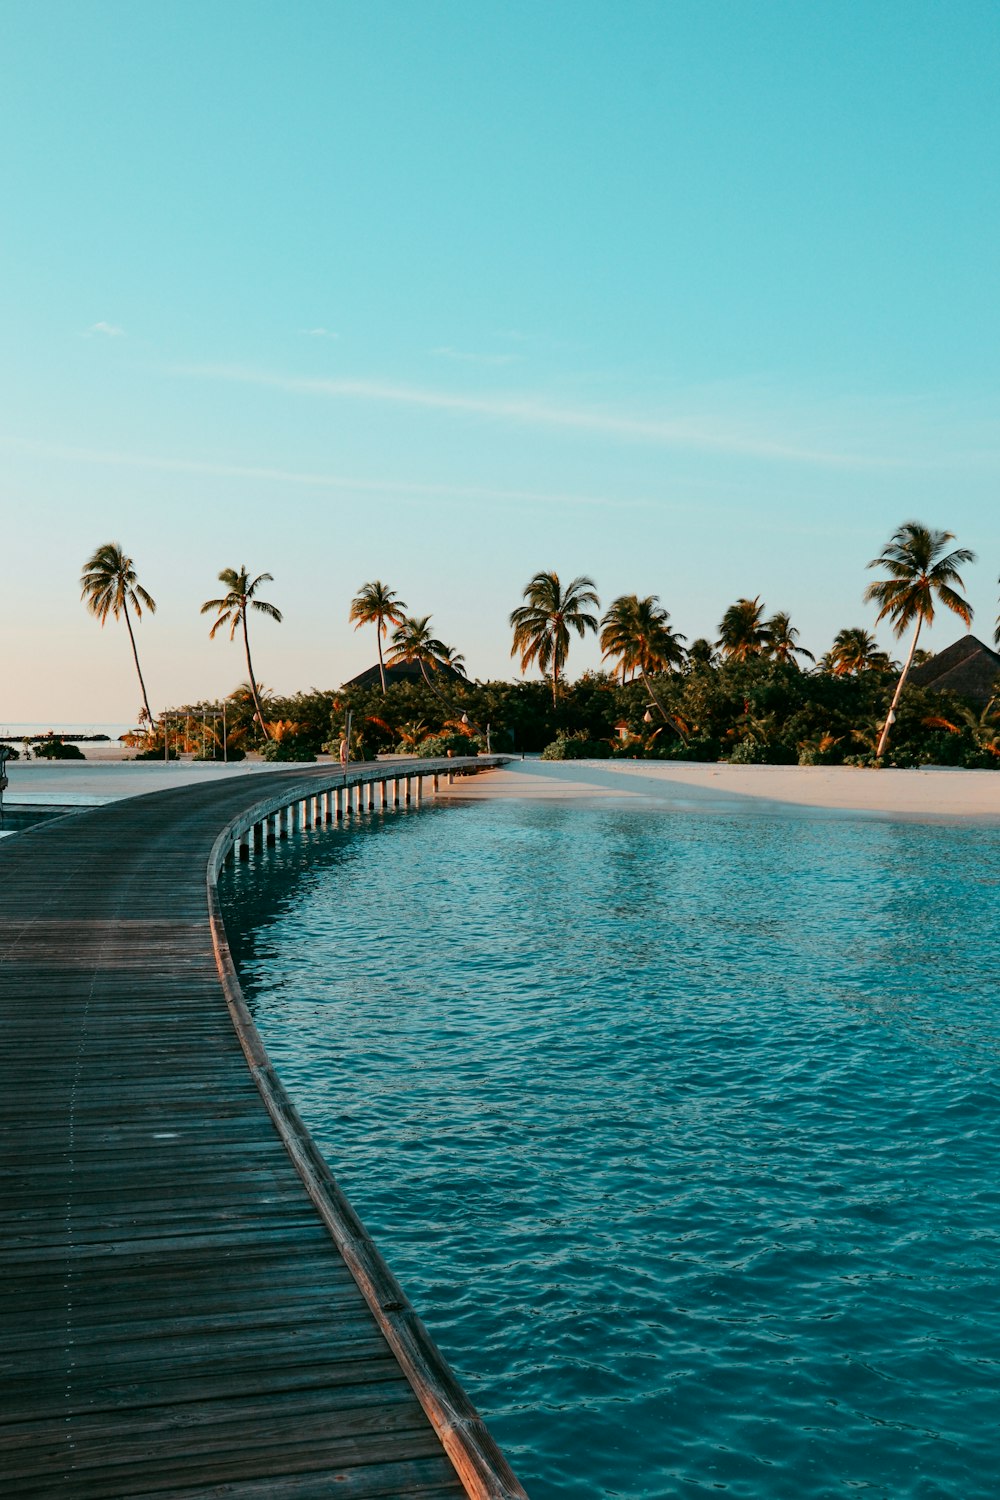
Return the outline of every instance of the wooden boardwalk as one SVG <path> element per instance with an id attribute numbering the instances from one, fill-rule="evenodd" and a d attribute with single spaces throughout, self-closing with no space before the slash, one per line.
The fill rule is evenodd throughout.
<path id="1" fill-rule="evenodd" d="M 248 1062 L 224 997 L 209 917 L 206 870 L 219 831 L 260 799 L 331 781 L 326 769 L 233 777 L 91 809 L 1 842 L 0 854 L 0 1493 L 5 1497 L 258 1497 L 511 1497 L 524 1495 L 327 1173 L 291 1108 L 284 1109 L 284 1142 L 265 1106 Z M 271 1111 L 282 1092 L 272 1079 Z"/>

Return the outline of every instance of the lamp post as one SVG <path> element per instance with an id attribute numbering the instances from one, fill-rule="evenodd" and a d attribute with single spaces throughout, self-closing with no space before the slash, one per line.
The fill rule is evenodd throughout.
<path id="1" fill-rule="evenodd" d="M 348 766 L 350 758 L 350 741 L 352 722 L 352 711 L 348 710 L 346 716 L 345 729 L 344 736 L 341 747 L 341 760 L 344 776 L 344 783 L 346 787 L 347 779 Z"/>
<path id="2" fill-rule="evenodd" d="M 0 743 L 0 827 L 2 827 L 4 819 L 4 793 L 8 785 L 8 779 L 6 771 L 6 763 L 10 753 L 9 746 Z"/>

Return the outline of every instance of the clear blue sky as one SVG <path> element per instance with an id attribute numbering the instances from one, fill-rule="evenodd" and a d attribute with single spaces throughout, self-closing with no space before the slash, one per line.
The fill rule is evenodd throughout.
<path id="1" fill-rule="evenodd" d="M 153 708 L 230 690 L 244 675 L 236 646 L 209 638 L 198 609 L 225 565 L 269 572 L 286 623 L 256 628 L 256 670 L 274 690 L 336 685 L 375 658 L 373 637 L 346 624 L 350 598 L 363 581 L 381 577 L 465 655 L 472 676 L 514 675 L 507 618 L 536 569 L 592 574 L 606 603 L 621 592 L 657 593 L 687 636 L 713 635 L 727 603 L 747 593 L 790 613 L 817 655 L 843 625 L 872 624 L 864 566 L 904 519 L 949 528 L 981 557 L 965 576 L 981 637 L 992 639 L 999 567 L 1000 8 L 991 2 L 728 0 L 427 0 L 153 4 L 4 0 L 0 5 L 0 397 L 3 575 L 0 722 L 133 718 L 139 700 L 123 629 L 98 627 L 78 602 L 80 565 L 99 542 L 120 540 L 160 608 L 139 630 Z M 572 651 L 570 674 L 599 662 L 591 645 Z M 963 632 L 950 618 L 929 639 L 938 648 Z"/>

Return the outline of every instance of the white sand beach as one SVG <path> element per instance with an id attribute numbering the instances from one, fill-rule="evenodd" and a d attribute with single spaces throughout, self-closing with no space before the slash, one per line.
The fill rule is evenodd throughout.
<path id="1" fill-rule="evenodd" d="M 1000 772 L 937 768 L 878 771 L 838 767 L 733 766 L 719 763 L 616 761 L 551 762 L 512 760 L 505 768 L 441 784 L 439 797 L 454 800 L 511 797 L 531 799 L 610 798 L 648 799 L 681 809 L 732 810 L 781 806 L 925 821 L 972 821 L 1000 824 Z M 18 761 L 8 764 L 10 784 L 5 797 L 9 805 L 57 804 L 66 806 L 96 804 L 183 785 L 197 784 L 229 775 L 264 777 L 291 767 L 250 760 L 232 766 L 123 761 L 118 758 L 89 758 L 81 762 Z"/>
<path id="2" fill-rule="evenodd" d="M 549 762 L 530 760 L 510 762 L 506 768 L 478 777 L 457 779 L 451 787 L 444 787 L 439 795 L 462 800 L 507 796 L 534 799 L 641 797 L 671 804 L 677 808 L 730 809 L 781 805 L 932 822 L 967 820 L 1000 824 L 1000 772 L 941 768 L 908 770 L 783 766 L 735 766 L 719 763 L 620 761 Z"/>

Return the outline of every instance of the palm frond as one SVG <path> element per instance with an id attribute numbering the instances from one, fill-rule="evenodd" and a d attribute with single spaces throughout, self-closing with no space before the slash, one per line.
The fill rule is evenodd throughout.
<path id="1" fill-rule="evenodd" d="M 281 611 L 274 605 L 266 601 L 255 599 L 250 599 L 249 602 L 251 607 L 255 610 L 264 614 L 278 623 L 281 623 L 283 618 Z"/>

